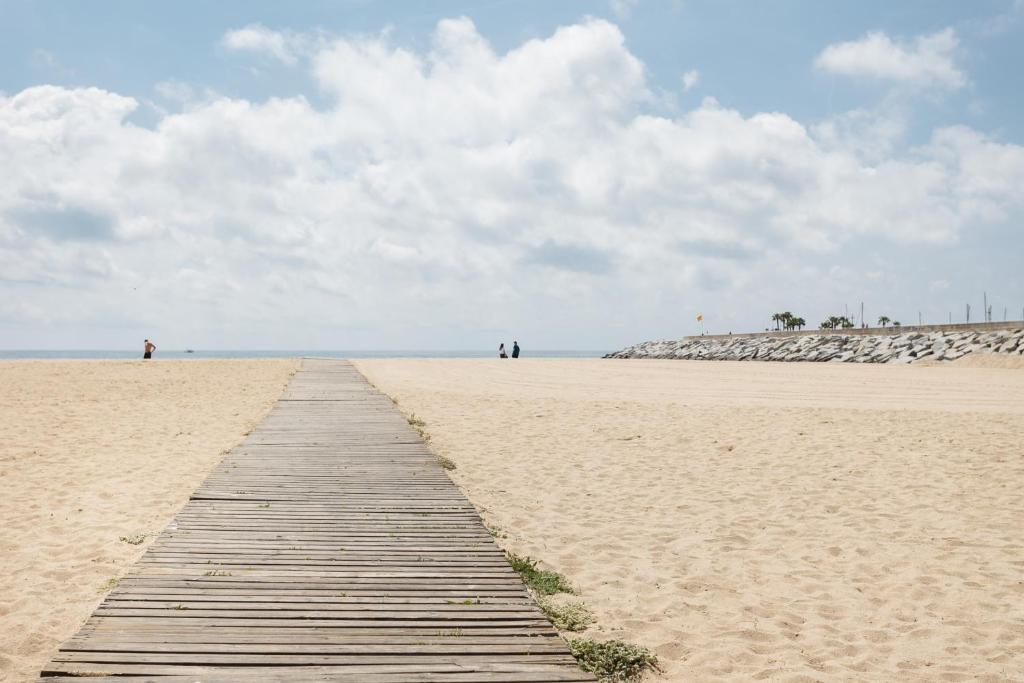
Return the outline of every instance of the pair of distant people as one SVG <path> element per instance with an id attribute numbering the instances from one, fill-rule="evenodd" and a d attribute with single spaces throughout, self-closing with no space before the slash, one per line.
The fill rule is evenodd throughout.
<path id="1" fill-rule="evenodd" d="M 514 341 L 511 356 L 513 358 L 518 358 L 520 354 L 520 348 L 517 341 Z M 505 359 L 509 357 L 506 351 L 504 343 L 499 344 L 499 358 Z"/>

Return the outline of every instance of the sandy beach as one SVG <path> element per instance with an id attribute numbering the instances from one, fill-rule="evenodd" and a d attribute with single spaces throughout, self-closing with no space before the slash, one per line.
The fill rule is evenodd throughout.
<path id="1" fill-rule="evenodd" d="M 209 471 L 265 415 L 281 393 L 298 362 L 270 360 L 158 361 L 0 361 L 0 559 L 0 681 L 32 681 L 59 643 L 75 633 L 115 581 L 170 520 Z"/>
<path id="2" fill-rule="evenodd" d="M 598 619 L 585 636 L 620 638 L 650 647 L 660 656 L 663 681 L 1024 681 L 1024 452 L 1024 370 L 988 367 L 981 357 L 964 363 L 927 367 L 872 365 L 570 360 L 422 360 L 358 361 L 357 366 L 403 410 L 424 420 L 435 450 L 458 464 L 452 476 L 473 500 L 506 548 L 532 556 L 569 577 Z"/>
<path id="3" fill-rule="evenodd" d="M 872 365 L 570 360 L 361 360 L 356 365 L 404 411 L 425 420 L 433 449 L 458 464 L 452 474 L 506 546 L 568 576 L 598 620 L 583 636 L 622 639 L 647 646 L 660 657 L 662 673 L 650 679 L 681 681 L 1024 681 L 1024 507 L 1019 492 L 1024 486 L 1024 372 L 1017 365 L 978 359 L 933 367 Z M 297 366 L 296 361 L 0 362 L 0 520 L 0 680 L 30 681 L 57 645 L 76 631 L 120 574 L 137 559 L 217 461 L 267 413 Z"/>

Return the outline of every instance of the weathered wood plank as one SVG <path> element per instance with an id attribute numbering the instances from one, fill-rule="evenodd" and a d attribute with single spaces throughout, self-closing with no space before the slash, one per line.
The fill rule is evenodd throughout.
<path id="1" fill-rule="evenodd" d="M 122 665 L 117 667 L 116 674 L 108 664 L 103 674 L 95 674 L 92 667 L 70 664 L 47 667 L 48 683 L 82 682 L 75 674 L 90 676 L 90 682 L 101 681 L 108 683 L 136 683 L 143 681 L 154 683 L 196 683 L 198 675 L 203 683 L 236 683 L 241 680 L 250 683 L 278 682 L 284 680 L 300 683 L 327 681 L 350 683 L 553 683 L 580 681 L 594 681 L 592 677 L 573 665 L 538 665 L 527 668 L 523 664 L 511 665 L 510 670 L 495 668 L 482 670 L 478 667 L 442 665 L 432 667 L 429 672 L 408 666 L 340 667 L 289 667 L 285 670 L 246 668 L 163 667 Z"/>
<path id="2" fill-rule="evenodd" d="M 178 515 L 41 674 L 51 682 L 83 677 L 124 681 L 358 681 L 388 683 L 403 681 L 498 682 L 593 681 L 577 666 L 491 538 L 472 505 L 452 483 L 428 449 L 387 398 L 374 390 L 348 362 L 307 359 L 267 418 L 213 470 Z"/>

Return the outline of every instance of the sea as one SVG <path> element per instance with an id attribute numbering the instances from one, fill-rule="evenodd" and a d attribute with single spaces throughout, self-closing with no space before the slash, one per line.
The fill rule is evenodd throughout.
<path id="1" fill-rule="evenodd" d="M 495 350 L 342 350 L 335 351 L 315 350 L 170 350 L 158 349 L 154 354 L 154 359 L 266 359 L 306 357 L 359 359 L 427 358 L 462 359 L 485 358 L 498 358 Z M 0 359 L 101 359 L 108 360 L 141 359 L 142 353 L 136 350 L 0 350 Z M 599 358 L 608 352 L 600 350 L 540 350 L 524 349 L 521 358 Z"/>

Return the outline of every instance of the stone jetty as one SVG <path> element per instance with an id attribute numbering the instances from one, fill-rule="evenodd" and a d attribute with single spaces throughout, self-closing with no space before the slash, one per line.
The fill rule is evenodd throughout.
<path id="1" fill-rule="evenodd" d="M 1024 355 L 1024 329 L 919 332 L 915 331 L 873 334 L 832 332 L 767 335 L 745 335 L 706 337 L 688 337 L 678 340 L 649 341 L 609 354 L 605 358 L 626 358 L 739 361 L 746 360 L 800 362 L 909 363 L 925 361 L 949 362 L 972 353 L 989 353 Z"/>

